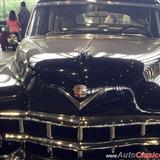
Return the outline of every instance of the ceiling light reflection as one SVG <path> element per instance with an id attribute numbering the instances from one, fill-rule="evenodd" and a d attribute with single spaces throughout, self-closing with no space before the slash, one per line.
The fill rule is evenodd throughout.
<path id="1" fill-rule="evenodd" d="M 0 115 L 3 116 L 19 116 L 21 114 L 17 112 L 0 112 Z"/>

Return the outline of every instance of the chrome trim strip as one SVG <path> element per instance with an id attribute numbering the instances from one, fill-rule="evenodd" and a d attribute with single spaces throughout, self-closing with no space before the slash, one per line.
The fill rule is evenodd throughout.
<path id="1" fill-rule="evenodd" d="M 25 142 L 33 143 L 43 145 L 49 147 L 47 146 L 54 147 L 68 150 L 77 151 L 75 152 L 82 151 L 96 150 L 105 149 L 111 149 L 114 147 L 122 147 L 140 145 L 144 146 L 153 145 L 160 145 L 160 138 L 158 137 L 147 137 L 126 139 L 116 140 L 101 142 L 85 143 L 81 142 L 63 141 L 46 138 L 40 137 L 35 137 L 27 135 L 21 134 L 7 134 L 9 133 L 5 134 L 5 139 L 6 141 Z"/>
<path id="2" fill-rule="evenodd" d="M 15 100 L 17 97 L 17 95 L 13 95 L 9 96 L 6 96 L 0 97 L 0 101 L 3 102 L 4 101 L 8 101 Z"/>
<path id="3" fill-rule="evenodd" d="M 57 126 L 61 126 L 75 128 L 80 128 L 78 127 L 87 128 L 94 128 L 111 127 L 115 127 L 137 125 L 144 125 L 142 124 L 149 125 L 156 125 L 160 124 L 160 116 L 155 114 L 149 115 L 126 115 L 116 116 L 111 116 L 93 117 L 80 117 L 64 115 L 60 114 L 44 113 L 40 112 L 22 111 L 17 110 L 14 110 L 10 111 L 1 111 L 0 114 L 0 119 L 7 120 L 21 120 L 38 122 L 42 123 L 49 124 Z"/>
<path id="4" fill-rule="evenodd" d="M 37 3 L 36 7 L 37 5 L 37 7 L 40 6 L 44 6 L 57 5 L 55 6 L 60 5 L 72 5 L 85 4 L 83 5 L 90 4 L 101 4 L 106 5 L 104 4 L 109 5 L 118 5 L 123 6 L 121 5 L 128 6 L 138 7 L 155 8 L 159 8 L 159 4 L 155 4 L 149 3 L 150 4 L 142 3 L 135 3 L 129 2 L 131 3 L 116 1 L 95 1 L 91 2 L 85 1 L 78 1 L 80 2 L 76 1 L 57 1 L 59 0 L 52 2 L 47 2 Z"/>
<path id="5" fill-rule="evenodd" d="M 77 128 L 79 127 L 79 122 L 80 122 L 79 118 L 75 117 L 76 116 L 71 116 L 59 114 L 44 113 L 40 112 L 24 111 L 15 110 L 12 110 L 8 111 L 1 111 L 0 114 L 0 119 L 2 119 L 7 120 L 5 119 L 12 120 L 18 120 L 22 119 L 28 121 L 32 121 L 37 122 L 44 123 L 48 124 L 49 123 L 53 125 L 59 126 L 63 126 Z"/>

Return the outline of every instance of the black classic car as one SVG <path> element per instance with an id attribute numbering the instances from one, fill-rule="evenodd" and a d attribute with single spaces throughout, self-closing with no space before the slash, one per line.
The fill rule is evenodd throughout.
<path id="1" fill-rule="evenodd" d="M 40 0 L 35 6 L 33 10 L 26 34 L 25 38 L 19 45 L 13 59 L 8 60 L 7 64 L 1 67 L 0 76 L 0 159 L 9 160 L 38 160 L 65 159 L 72 160 L 81 159 L 86 160 L 121 159 L 155 159 L 160 158 L 160 65 L 160 2 L 156 0 L 73 0 L 69 1 L 55 0 Z"/>

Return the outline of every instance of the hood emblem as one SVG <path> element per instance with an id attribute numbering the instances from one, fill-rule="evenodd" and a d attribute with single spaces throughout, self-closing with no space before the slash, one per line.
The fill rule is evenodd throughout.
<path id="1" fill-rule="evenodd" d="M 68 99 L 80 110 L 82 109 L 95 98 L 99 95 L 104 93 L 106 91 L 104 89 L 100 89 L 96 92 L 92 94 L 87 98 L 84 100 L 80 102 L 73 97 L 67 92 L 62 88 L 59 88 L 59 91 Z M 84 88 L 86 89 L 86 94 L 87 92 L 87 87 L 85 86 Z M 77 87 L 75 87 L 76 89 L 77 91 Z M 81 94 L 82 96 L 82 93 Z"/>
<path id="2" fill-rule="evenodd" d="M 74 89 L 74 96 L 77 98 L 81 98 L 86 97 L 87 93 L 87 86 L 83 85 L 75 85 L 73 91 Z"/>

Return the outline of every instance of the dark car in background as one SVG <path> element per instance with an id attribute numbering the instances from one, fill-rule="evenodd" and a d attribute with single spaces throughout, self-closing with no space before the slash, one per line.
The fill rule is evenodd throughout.
<path id="1" fill-rule="evenodd" d="M 80 159 L 86 160 L 109 159 L 132 159 L 145 159 L 149 154 L 151 159 L 155 159 L 160 153 L 160 85 L 160 4 L 158 0 L 75 0 L 68 1 L 57 0 L 40 0 L 36 5 L 32 13 L 25 38 L 18 46 L 15 57 L 9 60 L 7 64 L 1 68 L 0 73 L 0 154 L 0 158 L 8 160 L 23 159 L 29 160 L 30 159 L 36 160 L 63 159 L 73 160 Z M 126 157 L 122 153 L 129 153 Z M 121 152 L 122 157 L 118 157 Z"/>

